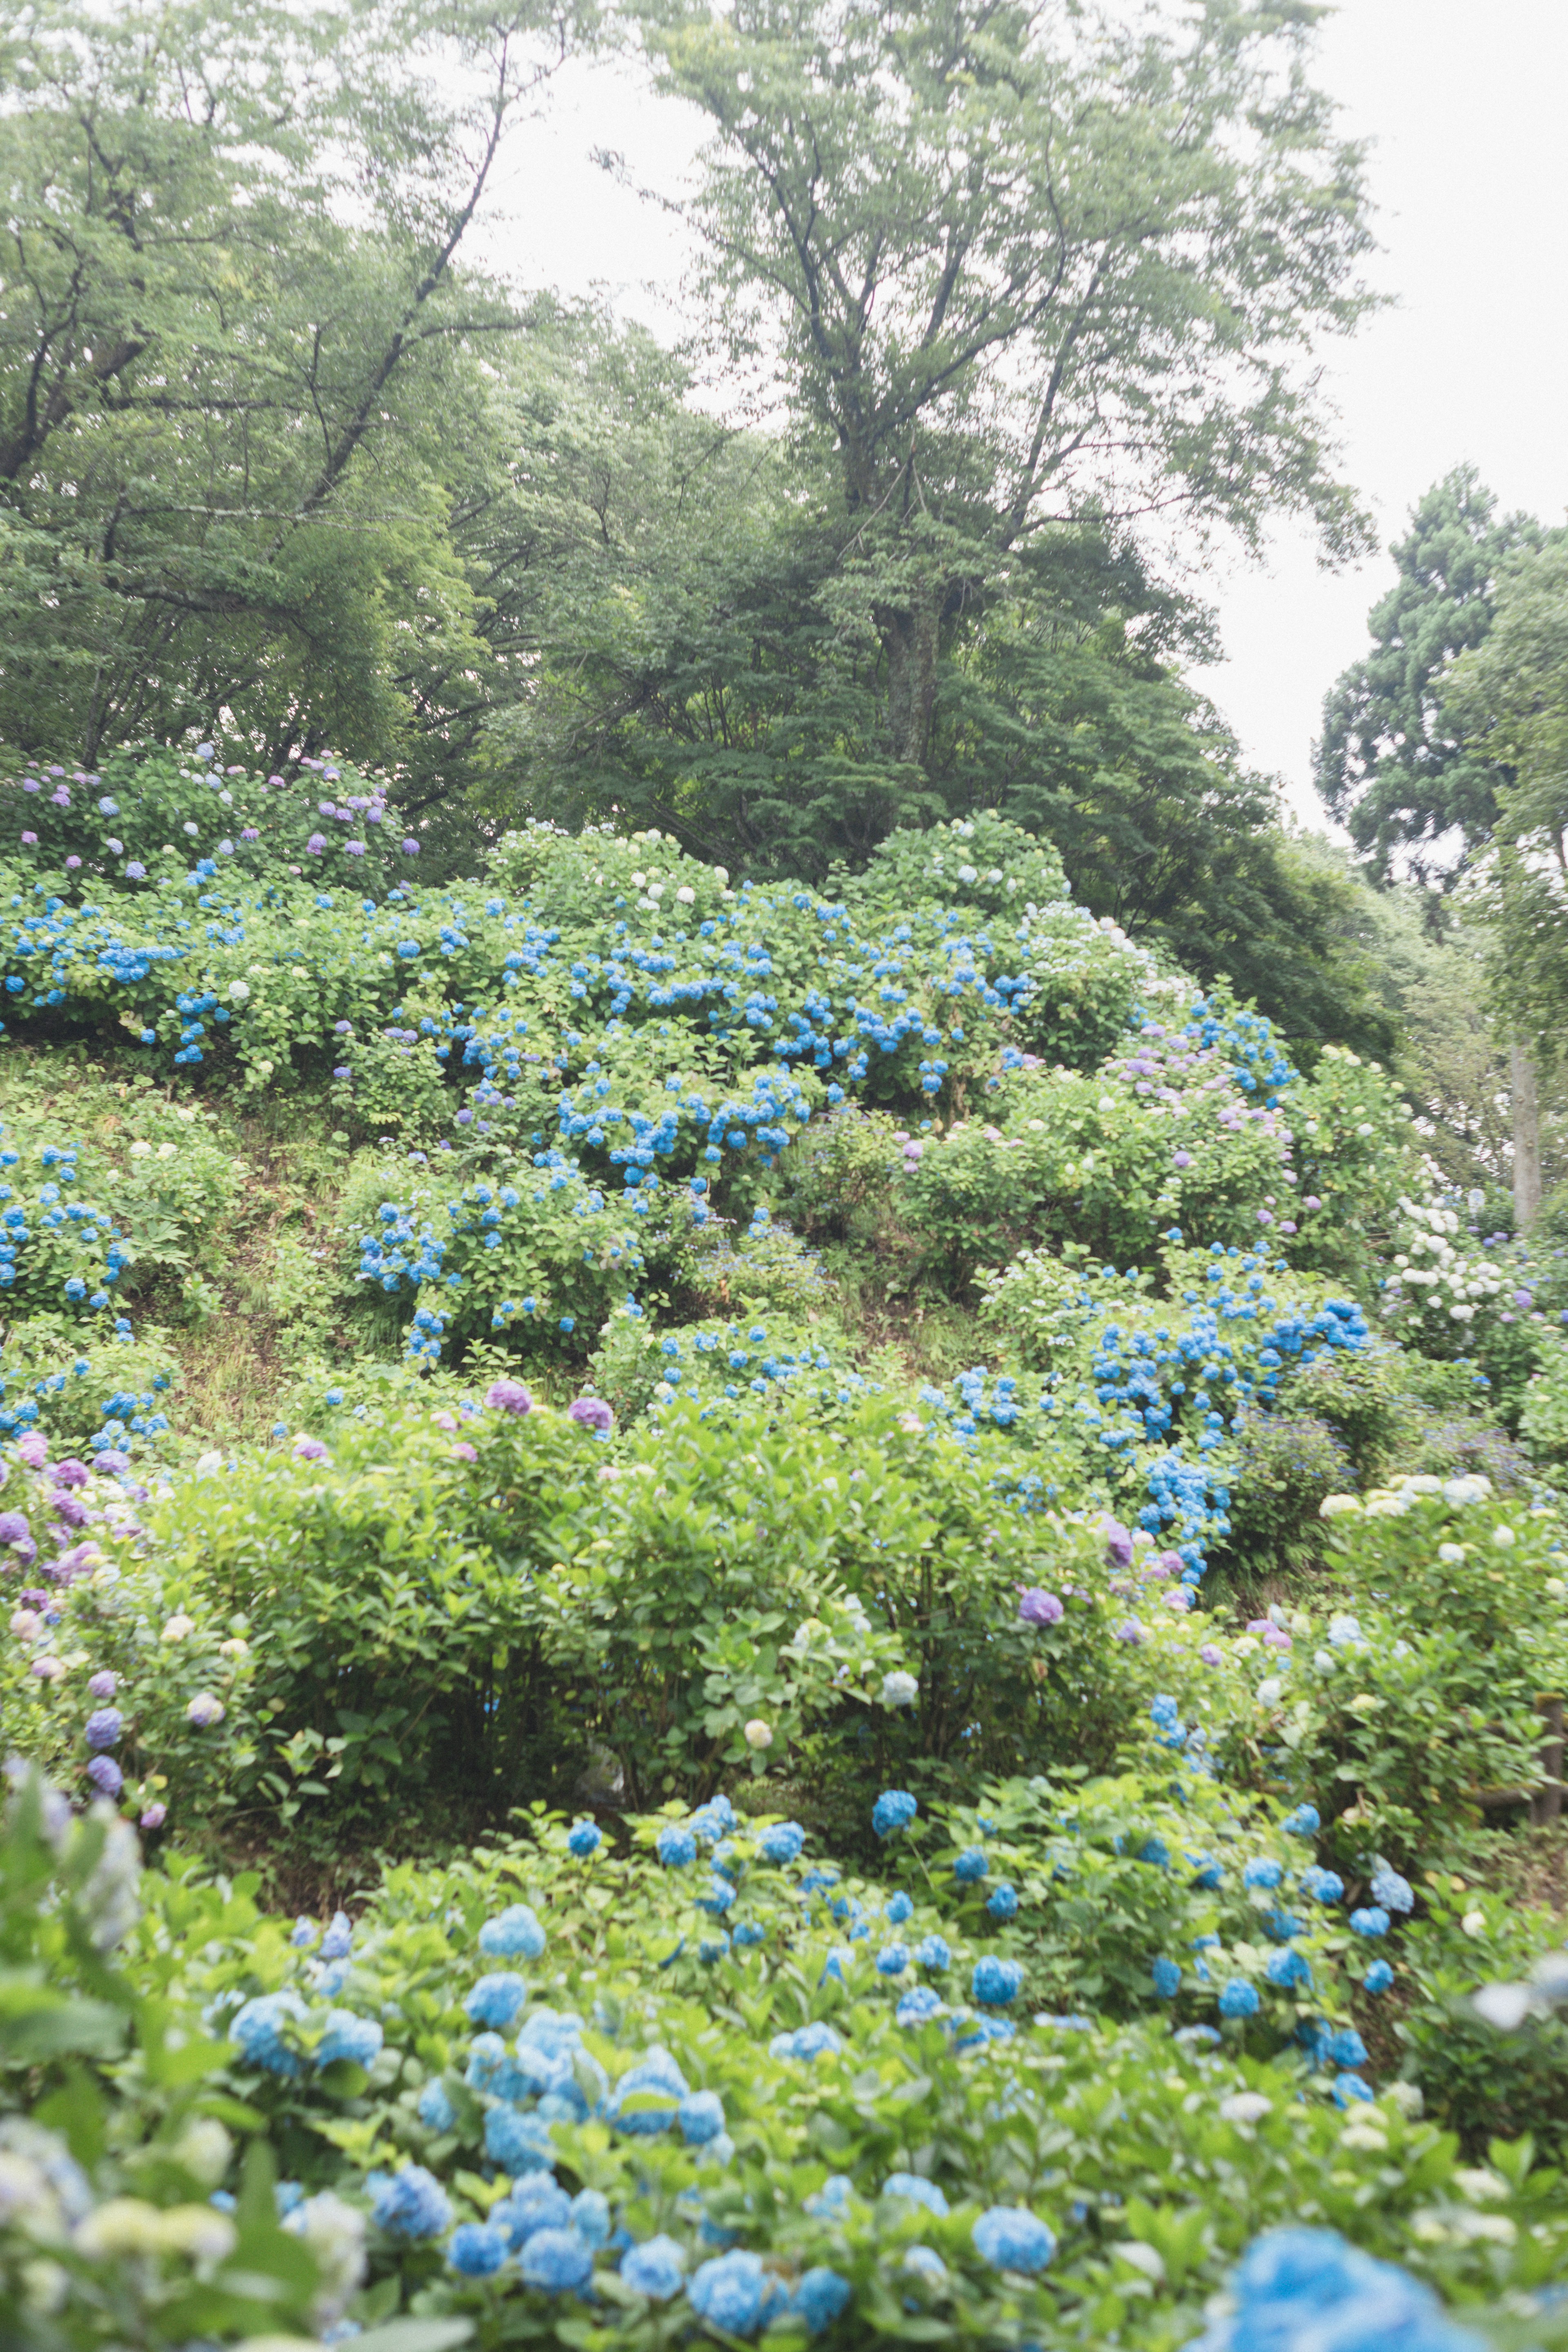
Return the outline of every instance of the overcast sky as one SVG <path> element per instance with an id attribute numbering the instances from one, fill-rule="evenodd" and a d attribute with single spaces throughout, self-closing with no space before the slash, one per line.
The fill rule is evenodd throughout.
<path id="1" fill-rule="evenodd" d="M 1423 490 L 1456 463 L 1472 461 L 1503 502 L 1558 523 L 1568 511 L 1568 186 L 1563 111 L 1568 82 L 1568 8 L 1547 0 L 1345 0 L 1322 28 L 1317 79 L 1342 103 L 1344 129 L 1374 141 L 1370 168 L 1381 247 L 1371 274 L 1398 303 L 1324 355 L 1342 427 L 1347 472 L 1374 513 L 1385 547 Z M 688 256 L 677 228 L 592 163 L 596 147 L 618 150 L 641 182 L 672 188 L 690 163 L 697 122 L 681 106 L 647 98 L 624 68 L 574 68 L 558 85 L 547 116 L 515 142 L 483 250 L 519 284 L 608 293 L 618 311 L 670 338 L 679 330 L 679 284 Z M 1295 809 L 1321 822 L 1309 782 L 1310 748 L 1327 687 L 1365 645 L 1365 613 L 1390 578 L 1386 556 L 1351 573 L 1324 572 L 1307 533 L 1281 530 L 1266 568 L 1238 563 L 1208 578 L 1228 658 L 1201 680 L 1236 730 L 1251 761 L 1283 779 Z"/>

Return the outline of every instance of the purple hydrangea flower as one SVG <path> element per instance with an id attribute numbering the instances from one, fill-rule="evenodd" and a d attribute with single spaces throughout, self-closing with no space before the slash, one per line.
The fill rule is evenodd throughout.
<path id="1" fill-rule="evenodd" d="M 568 1406 L 568 1417 L 598 1433 L 608 1433 L 614 1423 L 613 1411 L 604 1400 L 591 1396 L 580 1396 Z"/>
<path id="2" fill-rule="evenodd" d="M 155 1801 L 143 1809 L 140 1817 L 141 1827 L 149 1831 L 155 1831 L 163 1826 L 167 1817 L 167 1806 L 163 1801 Z"/>
<path id="3" fill-rule="evenodd" d="M 119 1710 L 110 1706 L 95 1709 L 89 1717 L 85 1727 L 86 1744 L 91 1751 L 101 1752 L 112 1749 L 118 1743 L 123 1733 L 123 1717 Z"/>
<path id="4" fill-rule="evenodd" d="M 520 1418 L 532 1410 L 532 1396 L 521 1382 L 509 1378 L 501 1378 L 493 1382 L 486 1392 L 485 1403 L 489 1407 Z"/>
<path id="5" fill-rule="evenodd" d="M 1056 1595 L 1038 1588 L 1020 1588 L 1018 1616 L 1021 1622 L 1041 1626 L 1056 1624 L 1064 1615 L 1063 1603 Z"/>
<path id="6" fill-rule="evenodd" d="M 1131 1566 L 1134 1555 L 1131 1537 L 1127 1528 L 1115 1519 L 1108 1516 L 1101 1520 L 1100 1526 L 1105 1541 L 1108 1564 L 1119 1570 L 1124 1570 Z"/>
<path id="7" fill-rule="evenodd" d="M 96 1699 L 106 1701 L 110 1700 L 115 1696 L 118 1687 L 118 1676 L 111 1671 L 100 1670 L 90 1677 L 87 1686 L 89 1695 Z"/>
<path id="8" fill-rule="evenodd" d="M 112 1800 L 119 1799 L 124 1784 L 121 1769 L 110 1756 L 100 1754 L 93 1757 L 87 1769 L 87 1776 L 100 1794 Z"/>

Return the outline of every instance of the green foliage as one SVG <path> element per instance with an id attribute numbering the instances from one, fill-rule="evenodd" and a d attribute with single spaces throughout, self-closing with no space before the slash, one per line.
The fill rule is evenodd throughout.
<path id="1" fill-rule="evenodd" d="M 106 1777 L 127 1807 L 158 1822 L 169 1810 L 184 1824 L 220 1827 L 258 1760 L 258 1727 L 250 1694 L 256 1664 L 248 1619 L 230 1598 L 226 1608 L 194 1548 L 146 1558 L 137 1496 L 121 1455 L 105 1454 L 101 1468 L 69 1484 L 26 1465 L 8 1484 L 5 1501 L 42 1538 L 50 1515 L 62 1521 L 56 1537 L 68 1546 L 62 1564 L 38 1568 L 13 1593 L 9 1643 L 0 1652 L 0 1700 L 9 1740 L 79 1801 L 89 1799 L 94 1771 Z M 37 1538 L 25 1538 L 11 1547 L 25 1560 Z M 216 1455 L 204 1465 L 207 1480 L 218 1477 L 222 1465 Z"/>
<path id="2" fill-rule="evenodd" d="M 0 1836 L 0 1981 L 5 1994 L 0 2042 L 0 2149 L 9 2193 L 0 2236 L 0 2323 L 12 2341 L 48 2352 L 89 2352 L 132 2342 L 174 2350 L 193 2339 L 235 2341 L 279 2325 L 328 2324 L 341 2307 L 310 2250 L 279 2226 L 270 2150 L 255 2140 L 241 2159 L 231 2127 L 253 2129 L 258 2118 L 217 2081 L 226 2055 L 186 2003 L 164 2000 L 162 1969 L 125 1948 L 137 1926 L 139 1870 L 134 1833 L 103 1804 L 74 1822 L 62 1798 L 36 1774 L 20 1776 Z M 209 1904 L 210 1924 L 231 1934 L 241 1925 L 245 1907 Z M 206 2200 L 232 2167 L 236 2192 L 226 2213 Z"/>
<path id="3" fill-rule="evenodd" d="M 1402 1941 L 1402 1956 L 1409 1971 L 1408 1990 L 1394 2029 L 1405 2052 L 1402 2072 L 1420 2086 L 1428 2114 L 1458 2137 L 1467 2155 L 1479 2161 L 1497 2141 L 1528 2137 L 1550 2161 L 1561 2160 L 1564 2144 L 1564 2090 L 1568 2084 L 1568 2039 L 1561 2016 L 1544 2009 L 1503 2033 L 1477 2015 L 1472 1998 L 1478 1974 L 1491 1981 L 1529 1977 L 1541 1954 L 1559 1939 L 1554 1917 L 1435 1873 L 1423 1893 L 1423 1916 Z"/>
<path id="4" fill-rule="evenodd" d="M 1553 1463 L 1568 1461 L 1568 1346 L 1559 1338 L 1543 1349 L 1539 1368 L 1527 1387 L 1521 1419 L 1521 1433 L 1533 1449 Z"/>
<path id="5" fill-rule="evenodd" d="M 1327 1642 L 1298 1642 L 1299 1668 L 1259 1702 L 1269 1730 L 1283 1743 L 1283 1783 L 1317 1804 L 1337 1862 L 1352 1861 L 1368 1843 L 1426 1867 L 1439 1860 L 1446 1842 L 1482 1822 L 1487 1799 L 1521 1804 L 1541 1783 L 1542 1727 L 1536 1696 L 1563 1689 L 1568 1667 L 1560 1538 L 1554 1515 L 1489 1496 L 1485 1479 L 1444 1480 L 1416 1474 L 1359 1500 L 1342 1496 L 1327 1504 L 1329 1568 L 1352 1607 L 1331 1618 Z"/>

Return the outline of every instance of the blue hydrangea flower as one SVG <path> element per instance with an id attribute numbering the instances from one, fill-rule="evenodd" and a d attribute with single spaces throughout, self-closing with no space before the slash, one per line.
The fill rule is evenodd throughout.
<path id="1" fill-rule="evenodd" d="M 735 1809 L 727 1796 L 710 1797 L 706 1804 L 699 1806 L 691 1817 L 691 1833 L 705 1845 L 716 1845 L 721 1837 L 727 1837 L 735 1826 Z"/>
<path id="2" fill-rule="evenodd" d="M 456 2121 L 456 2109 L 443 2083 L 438 2078 L 426 2084 L 420 2093 L 416 2111 L 420 2122 L 437 2134 L 450 2131 Z"/>
<path id="3" fill-rule="evenodd" d="M 876 1965 L 879 1972 L 886 1976 L 898 1976 L 908 1969 L 910 1958 L 909 1948 L 901 1942 L 894 1941 L 883 1947 L 877 1956 Z"/>
<path id="4" fill-rule="evenodd" d="M 846 2213 L 854 2192 L 852 2180 L 847 2175 L 834 2175 L 827 2178 L 819 2190 L 804 2200 L 803 2210 L 815 2218 L 838 2218 Z"/>
<path id="5" fill-rule="evenodd" d="M 1031 2273 L 1043 2269 L 1050 2261 L 1057 2243 L 1053 2232 L 1027 2209 L 993 2207 L 978 2218 L 972 2230 L 972 2239 L 982 2258 L 998 2268 Z"/>
<path id="6" fill-rule="evenodd" d="M 1373 1903 L 1393 1914 L 1407 1914 L 1413 1909 L 1415 1898 L 1411 1885 L 1385 1862 L 1380 1862 L 1372 1879 L 1370 1891 Z"/>
<path id="7" fill-rule="evenodd" d="M 1343 2027 L 1334 2032 L 1327 2042 L 1327 2056 L 1337 2067 L 1353 2069 L 1365 2064 L 1368 2054 L 1363 2040 L 1354 2027 Z"/>
<path id="8" fill-rule="evenodd" d="M 1451 2321 L 1433 2290 L 1393 2265 L 1362 2253 L 1332 2231 L 1280 2227 L 1255 2240 L 1231 2281 L 1237 2309 L 1203 2339 L 1205 2352 L 1244 2352 L 1248 2345 L 1281 2345 L 1310 2329 L 1315 2339 L 1350 2347 L 1397 2342 L 1410 2352 L 1479 2352 L 1479 2339 Z"/>
<path id="9" fill-rule="evenodd" d="M 897 2005 L 895 2015 L 897 2022 L 905 2026 L 922 2022 L 943 2012 L 945 2005 L 934 1989 L 929 1986 L 920 1985 L 911 1989 L 902 1996 Z"/>
<path id="10" fill-rule="evenodd" d="M 1380 1958 L 1370 1966 L 1362 1980 L 1364 1989 L 1368 1993 L 1375 1995 L 1386 1991 L 1394 1980 L 1394 1972 L 1387 1961 Z"/>
<path id="11" fill-rule="evenodd" d="M 694 1897 L 699 1908 L 714 1916 L 719 1916 L 734 1903 L 737 1891 L 733 1885 L 725 1877 L 714 1873 L 705 1892 Z"/>
<path id="12" fill-rule="evenodd" d="M 1299 1804 L 1282 1822 L 1279 1827 L 1288 1833 L 1303 1838 L 1315 1836 L 1321 1828 L 1321 1818 L 1317 1809 L 1309 1803 Z"/>
<path id="13" fill-rule="evenodd" d="M 544 1931 L 532 1909 L 525 1905 L 512 1905 L 480 1927 L 478 1941 L 480 1950 L 488 1956 L 537 1959 L 544 1951 L 546 1939 Z"/>
<path id="14" fill-rule="evenodd" d="M 1289 1990 L 1296 1986 L 1310 1987 L 1312 1979 L 1310 1967 L 1304 1956 L 1291 1947 L 1286 1947 L 1271 1953 L 1266 1964 L 1265 1974 L 1268 1982 L 1279 1989 Z"/>
<path id="15" fill-rule="evenodd" d="M 536 2168 L 524 2170 L 512 2179 L 508 2194 L 490 2209 L 490 2223 L 504 2231 L 512 2249 L 520 2249 L 538 2231 L 544 2229 L 565 2230 L 571 2223 L 572 2200 L 547 2168 Z"/>
<path id="16" fill-rule="evenodd" d="M 776 2058 L 789 2058 L 809 2063 L 825 2054 L 837 2055 L 845 2046 L 841 2036 L 824 2021 L 813 2021 L 791 2032 L 784 2032 L 773 2036 L 770 2043 L 770 2053 Z"/>
<path id="17" fill-rule="evenodd" d="M 904 2250 L 900 2267 L 934 2292 L 945 2285 L 948 2276 L 947 2265 L 933 2248 L 917 2243 Z"/>
<path id="18" fill-rule="evenodd" d="M 733 1943 L 741 1948 L 750 1948 L 765 1942 L 767 1930 L 758 1922 L 742 1922 L 736 1927 L 733 1932 Z"/>
<path id="19" fill-rule="evenodd" d="M 552 2160 L 553 2152 L 548 2124 L 535 2115 L 524 2115 L 507 2105 L 492 2106 L 485 2116 L 483 2141 L 486 2155 L 509 2174 L 520 2174 Z"/>
<path id="20" fill-rule="evenodd" d="M 918 1813 L 918 1800 L 909 1792 L 898 1790 L 889 1790 L 882 1792 L 875 1801 L 871 1817 L 873 1829 L 879 1837 L 885 1838 L 907 1825 Z"/>
<path id="21" fill-rule="evenodd" d="M 488 1974 L 478 1979 L 463 2001 L 465 2012 L 475 2024 L 492 2030 L 502 2030 L 510 2025 L 526 1999 L 527 1988 L 524 1979 L 513 1970 Z"/>
<path id="22" fill-rule="evenodd" d="M 314 1944 L 320 1932 L 317 1922 L 301 1914 L 297 1918 L 289 1937 L 290 1946 L 297 1949 L 307 1949 Z"/>
<path id="23" fill-rule="evenodd" d="M 657 2302 L 668 2301 L 680 2291 L 683 2283 L 685 2255 L 680 2244 L 667 2235 L 660 2234 L 628 2251 L 623 2257 L 619 2273 L 625 2282 L 637 2292 Z"/>
<path id="24" fill-rule="evenodd" d="M 921 2206 L 939 2218 L 945 2218 L 950 2210 L 949 2202 L 940 2188 L 923 2177 L 906 2171 L 899 2171 L 889 2176 L 882 2188 L 882 2196 L 900 2199 Z"/>
<path id="25" fill-rule="evenodd" d="M 1378 1938 L 1387 1934 L 1391 1924 L 1389 1912 L 1384 1908 L 1374 1906 L 1357 1909 L 1351 1913 L 1349 1923 L 1352 1933 L 1366 1938 Z"/>
<path id="26" fill-rule="evenodd" d="M 594 1853 L 603 1842 L 603 1834 L 595 1822 L 584 1819 L 575 1823 L 568 1834 L 567 1843 L 570 1852 L 576 1857 L 584 1858 Z"/>
<path id="27" fill-rule="evenodd" d="M 848 2282 L 829 2267 L 819 2265 L 805 2272 L 791 2299 L 790 2308 L 804 2319 L 810 2334 L 823 2333 L 842 2313 L 850 2300 L 851 2291 Z"/>
<path id="28" fill-rule="evenodd" d="M 1009 1882 L 997 1883 L 988 1896 L 985 1908 L 990 1916 L 1000 1921 L 1010 1920 L 1016 1916 L 1019 1906 L 1019 1899 L 1016 1889 Z"/>
<path id="29" fill-rule="evenodd" d="M 383 2048 L 384 2037 L 381 2023 L 345 2010 L 334 2009 L 328 2012 L 325 2032 L 317 2052 L 317 2064 L 323 2068 L 342 2058 L 368 2069 Z"/>
<path id="30" fill-rule="evenodd" d="M 525 2284 L 553 2295 L 568 2293 L 582 2294 L 591 2283 L 593 2273 L 593 2248 L 573 2229 L 546 2228 L 536 2231 L 525 2242 L 520 2259 L 521 2273 Z"/>
<path id="31" fill-rule="evenodd" d="M 952 1963 L 952 1951 L 946 1940 L 939 1934 L 932 1934 L 924 1938 L 917 1948 L 915 1957 L 921 1965 L 939 1971 L 946 1969 Z"/>
<path id="32" fill-rule="evenodd" d="M 1243 1885 L 1247 1888 L 1275 1889 L 1280 1885 L 1283 1875 L 1283 1864 L 1272 1857 L 1258 1857 L 1247 1862 L 1243 1873 Z"/>
<path id="33" fill-rule="evenodd" d="M 886 1915 L 889 1923 L 895 1926 L 900 1925 L 912 1916 L 914 1906 L 909 1895 L 901 1890 L 895 1892 L 887 1904 Z"/>
<path id="34" fill-rule="evenodd" d="M 1151 1974 L 1153 1989 L 1157 1997 L 1165 2000 L 1173 1999 L 1179 1990 L 1182 1981 L 1182 1968 L 1175 1962 L 1167 1957 L 1159 1957 L 1152 1962 Z"/>
<path id="35" fill-rule="evenodd" d="M 607 2199 L 600 2190 L 589 2189 L 581 2191 L 571 2200 L 571 2224 L 588 2243 L 596 2249 L 606 2245 L 611 2236 L 611 2213 Z"/>
<path id="36" fill-rule="evenodd" d="M 1245 2019 L 1257 2014 L 1260 2005 L 1260 1998 L 1255 1987 L 1244 1979 L 1233 1978 L 1225 1984 L 1220 1993 L 1217 2005 L 1220 2015 L 1227 2019 Z"/>
<path id="37" fill-rule="evenodd" d="M 659 1861 L 668 1868 L 685 1868 L 696 1860 L 697 1840 L 689 1828 L 670 1822 L 659 1831 L 656 1843 L 656 1851 Z"/>
<path id="38" fill-rule="evenodd" d="M 746 2337 L 755 2333 L 776 2304 L 778 2291 L 755 2253 L 735 2250 L 700 2264 L 691 2281 L 688 2294 L 694 2309 L 715 2328 Z"/>
<path id="39" fill-rule="evenodd" d="M 299 1993 L 288 1989 L 255 1998 L 245 2003 L 231 2021 L 228 2036 L 239 2045 L 248 2063 L 284 2078 L 297 2077 L 304 2071 L 304 2060 L 282 2040 L 285 2023 L 303 2020 L 308 2011 Z"/>
<path id="40" fill-rule="evenodd" d="M 1023 1970 L 1019 1963 L 987 1953 L 974 1963 L 971 1982 L 971 1998 L 986 2006 L 1006 2006 L 1016 1998 L 1022 1985 Z"/>
<path id="41" fill-rule="evenodd" d="M 968 1847 L 960 1852 L 953 1862 L 953 1876 L 962 1884 L 976 1883 L 986 1875 L 988 1869 L 988 1861 L 984 1850 L 978 1847 Z"/>
<path id="42" fill-rule="evenodd" d="M 450 2266 L 465 2276 L 480 2277 L 492 2275 L 500 2269 L 509 2251 L 507 2240 L 502 2231 L 489 2224 L 464 2223 L 454 2230 L 447 2250 L 447 2260 Z"/>
<path id="43" fill-rule="evenodd" d="M 678 2111 L 678 2121 L 684 2139 L 689 2146 L 704 2146 L 724 2131 L 725 2116 L 721 2100 L 712 2091 L 702 2091 L 689 2095 L 680 2102 Z"/>
<path id="44" fill-rule="evenodd" d="M 395 2176 L 376 2171 L 367 2176 L 365 2186 L 371 2196 L 373 2219 L 391 2237 L 414 2241 L 440 2236 L 451 2223 L 450 2203 L 439 2182 L 425 2167 L 406 2162 Z"/>
<path id="45" fill-rule="evenodd" d="M 1337 2077 L 1332 2087 L 1332 2095 L 1337 2105 L 1342 2110 L 1358 2102 L 1372 2103 L 1374 2095 L 1371 2088 L 1357 2074 L 1343 2071 Z"/>
<path id="46" fill-rule="evenodd" d="M 327 1960 L 342 1959 L 348 1957 L 352 1946 L 353 1929 L 345 1913 L 340 1909 L 335 1912 L 321 1943 L 321 1957 Z"/>
<path id="47" fill-rule="evenodd" d="M 1303 1890 L 1310 1898 L 1326 1906 L 1339 1902 L 1343 1897 L 1344 1886 L 1342 1879 L 1337 1873 L 1315 1866 L 1310 1866 L 1301 1874 L 1300 1883 Z"/>
<path id="48" fill-rule="evenodd" d="M 788 1865 L 799 1858 L 805 1841 L 805 1832 L 798 1822 L 788 1821 L 769 1825 L 759 1835 L 759 1851 L 763 1861 L 775 1866 Z"/>
<path id="49" fill-rule="evenodd" d="M 640 2061 L 619 2078 L 607 2111 L 622 2130 L 636 2136 L 655 2136 L 667 2130 L 675 2118 L 680 2103 L 689 2095 L 689 2085 L 675 2061 L 667 2051 L 657 2045 L 650 2047 Z"/>

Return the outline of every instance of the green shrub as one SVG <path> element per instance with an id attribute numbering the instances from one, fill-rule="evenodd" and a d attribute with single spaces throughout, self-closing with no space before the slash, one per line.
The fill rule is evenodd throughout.
<path id="1" fill-rule="evenodd" d="M 1561 2162 L 1568 2148 L 1568 2024 L 1559 2011 L 1542 2007 L 1504 2032 L 1476 2012 L 1473 1998 L 1479 1983 L 1528 1977 L 1533 1961 L 1561 1939 L 1561 1923 L 1546 1913 L 1521 1908 L 1510 1900 L 1433 1875 L 1438 1882 L 1424 1889 L 1424 1915 L 1400 1941 L 1405 1990 L 1396 2028 L 1405 2077 L 1420 2086 L 1429 2116 L 1456 2136 L 1469 2157 L 1481 2158 L 1492 2140 L 1529 2137 L 1548 2161 Z"/>

